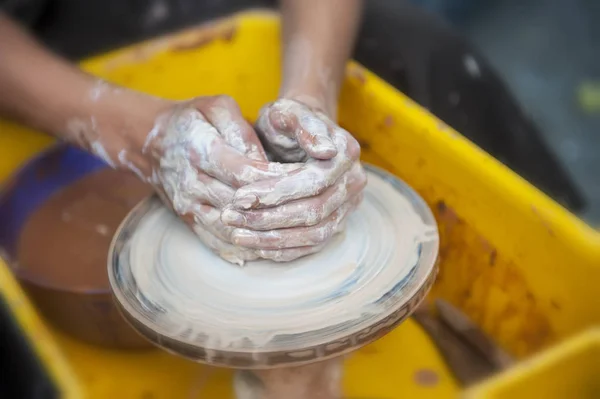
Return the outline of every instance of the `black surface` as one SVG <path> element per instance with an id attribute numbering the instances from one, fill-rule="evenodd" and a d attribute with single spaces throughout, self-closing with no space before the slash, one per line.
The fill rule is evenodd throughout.
<path id="1" fill-rule="evenodd" d="M 420 104 L 442 120 L 562 204 L 574 211 L 582 210 L 585 204 L 582 196 L 563 167 L 544 141 L 540 131 L 526 115 L 497 74 L 475 48 L 456 30 L 434 15 L 400 1 L 375 1 L 368 7 L 355 54 L 357 60 Z M 474 76 L 467 69 L 465 60 L 469 58 L 477 63 L 479 74 Z"/>
<path id="2" fill-rule="evenodd" d="M 438 117 L 572 211 L 581 211 L 585 206 L 583 198 L 562 166 L 543 140 L 538 128 L 525 114 L 496 73 L 465 38 L 439 18 L 401 0 L 367 0 L 364 19 L 354 55 L 355 59 L 429 110 Z M 19 0 L 23 3 L 36 3 L 41 11 L 34 12 L 32 7 L 27 21 L 40 38 L 56 51 L 72 59 L 76 59 L 175 30 L 248 8 L 274 6 L 275 0 Z M 475 78 L 465 69 L 465 56 L 471 57 L 477 62 L 481 75 Z M 18 0 L 1 0 L 10 3 Z"/>
<path id="3" fill-rule="evenodd" d="M 0 398 L 15 399 L 53 399 L 59 397 L 57 390 L 46 372 L 10 312 L 4 297 L 0 296 Z"/>
<path id="4" fill-rule="evenodd" d="M 271 7 L 277 4 L 275 0 L 0 0 L 0 4 L 16 4 L 11 7 L 13 14 L 20 12 L 21 17 L 26 10 L 32 15 L 40 15 L 35 18 L 29 17 L 29 21 L 21 19 L 53 50 L 71 59 L 78 59 L 170 32 L 250 8 Z M 33 11 L 33 2 L 44 12 Z M 24 4 L 31 4 L 27 9 Z"/>

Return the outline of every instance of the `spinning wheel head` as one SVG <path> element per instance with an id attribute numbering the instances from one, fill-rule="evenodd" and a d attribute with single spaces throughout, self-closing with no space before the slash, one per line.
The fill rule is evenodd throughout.
<path id="1" fill-rule="evenodd" d="M 367 165 L 369 180 L 362 205 L 348 218 L 346 231 L 338 236 L 321 252 L 285 264 L 268 261 L 256 261 L 240 267 L 224 261 L 199 242 L 192 232 L 154 197 L 144 201 L 126 218 L 114 237 L 109 256 L 109 276 L 114 295 L 123 314 L 136 330 L 158 346 L 189 359 L 214 365 L 247 369 L 300 365 L 347 353 L 381 337 L 409 316 L 428 291 L 436 275 L 435 263 L 438 250 L 438 233 L 433 215 L 420 197 L 396 177 Z"/>

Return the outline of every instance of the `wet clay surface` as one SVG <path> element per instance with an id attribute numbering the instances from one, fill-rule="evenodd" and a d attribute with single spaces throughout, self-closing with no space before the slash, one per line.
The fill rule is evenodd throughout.
<path id="1" fill-rule="evenodd" d="M 81 291 L 109 289 L 107 270 L 107 253 L 114 233 L 123 219 L 138 202 L 152 193 L 152 188 L 138 180 L 135 176 L 110 169 L 105 169 L 89 175 L 62 189 L 53 195 L 28 218 L 22 231 L 18 246 L 19 275 L 40 285 Z"/>

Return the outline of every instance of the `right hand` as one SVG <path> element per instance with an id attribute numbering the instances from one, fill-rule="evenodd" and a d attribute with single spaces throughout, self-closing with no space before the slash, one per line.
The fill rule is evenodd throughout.
<path id="1" fill-rule="evenodd" d="M 221 219 L 228 225 L 238 227 L 233 233 L 233 240 L 236 244 L 256 249 L 281 249 L 287 251 L 278 256 L 278 260 L 287 260 L 318 251 L 336 234 L 344 229 L 347 218 L 360 204 L 363 190 L 367 182 L 366 174 L 359 161 L 360 146 L 354 137 L 321 112 L 297 101 L 289 99 L 280 99 L 263 108 L 258 119 L 257 132 L 276 160 L 291 162 L 301 162 L 301 167 L 283 176 L 259 181 L 242 187 L 236 191 L 232 207 L 224 212 Z"/>

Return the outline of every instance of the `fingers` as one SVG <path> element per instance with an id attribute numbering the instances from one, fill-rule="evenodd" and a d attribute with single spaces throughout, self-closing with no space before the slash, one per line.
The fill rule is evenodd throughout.
<path id="1" fill-rule="evenodd" d="M 325 115 L 315 112 L 306 106 L 294 100 L 280 99 L 267 108 L 261 115 L 258 122 L 258 126 L 260 130 L 276 152 L 289 157 L 291 151 L 296 158 L 304 153 L 313 158 L 320 159 L 330 159 L 336 155 L 338 151 L 331 134 L 333 125 Z"/>
<path id="2" fill-rule="evenodd" d="M 207 97 L 206 102 L 199 107 L 206 118 L 217 130 L 223 138 L 227 144 L 246 156 L 251 159 L 263 161 L 267 160 L 263 147 L 259 139 L 251 125 L 244 119 L 237 103 L 229 96 Z"/>
<path id="3" fill-rule="evenodd" d="M 221 220 L 227 225 L 254 230 L 267 230 L 316 225 L 322 221 L 351 198 L 363 190 L 367 182 L 366 174 L 359 162 L 355 162 L 351 170 L 347 173 L 332 186 L 318 196 L 290 202 L 276 207 L 245 211 L 226 208 L 221 215 Z"/>
<path id="4" fill-rule="evenodd" d="M 162 142 L 163 154 L 160 164 L 161 172 L 166 175 L 170 172 L 174 173 L 179 181 L 194 177 L 190 170 L 190 167 L 207 174 L 228 185 L 235 187 L 282 175 L 298 168 L 302 165 L 273 163 L 251 159 L 228 144 L 215 127 L 210 124 L 201 113 L 196 110 L 190 109 L 169 126 L 170 132 Z"/>
<path id="5" fill-rule="evenodd" d="M 229 226 L 223 224 L 220 219 L 220 212 L 218 209 L 208 205 L 201 205 L 199 204 L 194 207 L 192 215 L 193 217 L 194 226 L 201 226 L 210 233 L 223 241 L 230 242 L 233 229 Z M 185 216 L 189 216 L 189 214 Z"/>
<path id="6" fill-rule="evenodd" d="M 321 245 L 305 247 L 294 248 L 278 250 L 257 250 L 255 253 L 259 256 L 264 259 L 268 259 L 277 262 L 288 262 L 308 255 L 313 254 L 318 252 L 326 246 L 326 243 Z"/>
<path id="7" fill-rule="evenodd" d="M 291 126 L 292 121 L 287 118 L 287 113 L 282 113 L 280 109 L 275 107 L 277 103 L 272 103 L 261 109 L 257 124 L 267 143 L 271 144 L 276 149 L 285 151 L 289 151 L 299 148 L 294 133 L 295 131 L 295 127 Z"/>
<path id="8" fill-rule="evenodd" d="M 271 163 L 264 161 L 253 160 L 245 156 L 226 144 L 223 139 L 219 137 L 215 137 L 209 144 L 203 147 L 193 148 L 190 155 L 192 163 L 200 170 L 214 177 L 224 183 L 236 188 L 263 180 L 269 180 L 276 177 L 282 177 L 293 171 L 301 168 L 303 164 L 291 164 Z M 212 155 L 207 156 L 208 152 Z"/>
<path id="9" fill-rule="evenodd" d="M 222 258 L 227 261 L 242 266 L 245 262 L 258 259 L 259 257 L 254 250 L 233 245 L 230 241 L 231 228 L 223 225 L 220 221 L 220 212 L 213 207 L 205 205 L 196 205 L 192 213 L 181 216 L 182 220 L 189 226 L 205 245 Z"/>
<path id="10" fill-rule="evenodd" d="M 250 248 L 272 250 L 320 245 L 326 242 L 335 234 L 339 232 L 347 215 L 359 204 L 362 199 L 362 193 L 352 198 L 336 210 L 328 217 L 320 223 L 314 226 L 306 227 L 299 227 L 266 231 L 256 231 L 245 229 L 235 229 L 231 235 L 232 242 L 236 245 L 243 247 Z"/>
<path id="11" fill-rule="evenodd" d="M 151 142 L 149 152 L 159 164 L 155 185 L 160 193 L 208 247 L 230 262 L 242 264 L 246 261 L 262 258 L 277 261 L 289 261 L 319 251 L 333 235 L 341 231 L 347 216 L 360 202 L 367 177 L 359 164 L 360 146 L 349 133 L 333 124 L 327 117 L 295 101 L 280 100 L 270 110 L 263 112 L 260 122 L 268 142 L 280 150 L 286 150 L 308 161 L 301 163 L 282 163 L 268 162 L 263 148 L 254 130 L 244 119 L 237 105 L 229 97 L 210 97 L 198 100 L 176 110 L 168 121 L 164 135 Z"/>
<path id="12" fill-rule="evenodd" d="M 213 207 L 205 205 L 197 205 L 194 209 L 193 213 L 189 213 L 181 217 L 186 224 L 190 227 L 205 245 L 223 259 L 229 262 L 243 266 L 245 262 L 260 259 L 268 259 L 279 262 L 290 261 L 319 251 L 325 244 L 309 247 L 284 249 L 278 250 L 258 250 L 251 248 L 242 247 L 231 243 L 231 236 L 234 228 L 223 225 L 220 221 L 220 212 Z"/>
<path id="13" fill-rule="evenodd" d="M 201 226 L 198 225 L 193 226 L 193 230 L 203 243 L 209 247 L 209 248 L 223 259 L 229 262 L 243 266 L 246 261 L 258 260 L 259 256 L 256 252 L 250 249 L 242 248 L 233 245 L 215 236 Z"/>
<path id="14" fill-rule="evenodd" d="M 170 169 L 166 169 L 159 172 L 159 177 L 162 184 L 162 189 L 172 205 L 175 212 L 181 215 L 187 213 L 194 204 L 207 204 L 221 209 L 231 202 L 234 196 L 235 190 L 212 177 L 204 173 L 200 172 L 195 175 L 187 174 L 177 175 L 177 171 Z"/>
<path id="15" fill-rule="evenodd" d="M 219 256 L 223 259 L 231 263 L 243 266 L 245 262 L 261 259 L 268 259 L 277 262 L 288 262 L 319 251 L 326 245 L 326 243 L 317 246 L 276 250 L 257 250 L 238 246 L 230 243 L 213 234 L 206 226 L 195 223 L 187 223 L 203 243 Z"/>
<path id="16" fill-rule="evenodd" d="M 235 194 L 233 208 L 239 210 L 277 206 L 295 200 L 319 195 L 332 185 L 345 173 L 349 170 L 360 155 L 360 147 L 357 141 L 347 132 L 340 128 L 336 128 L 334 135 L 334 139 L 339 152 L 334 158 L 325 161 L 313 159 L 308 160 L 302 167 L 280 177 L 261 181 L 241 187 Z"/>

